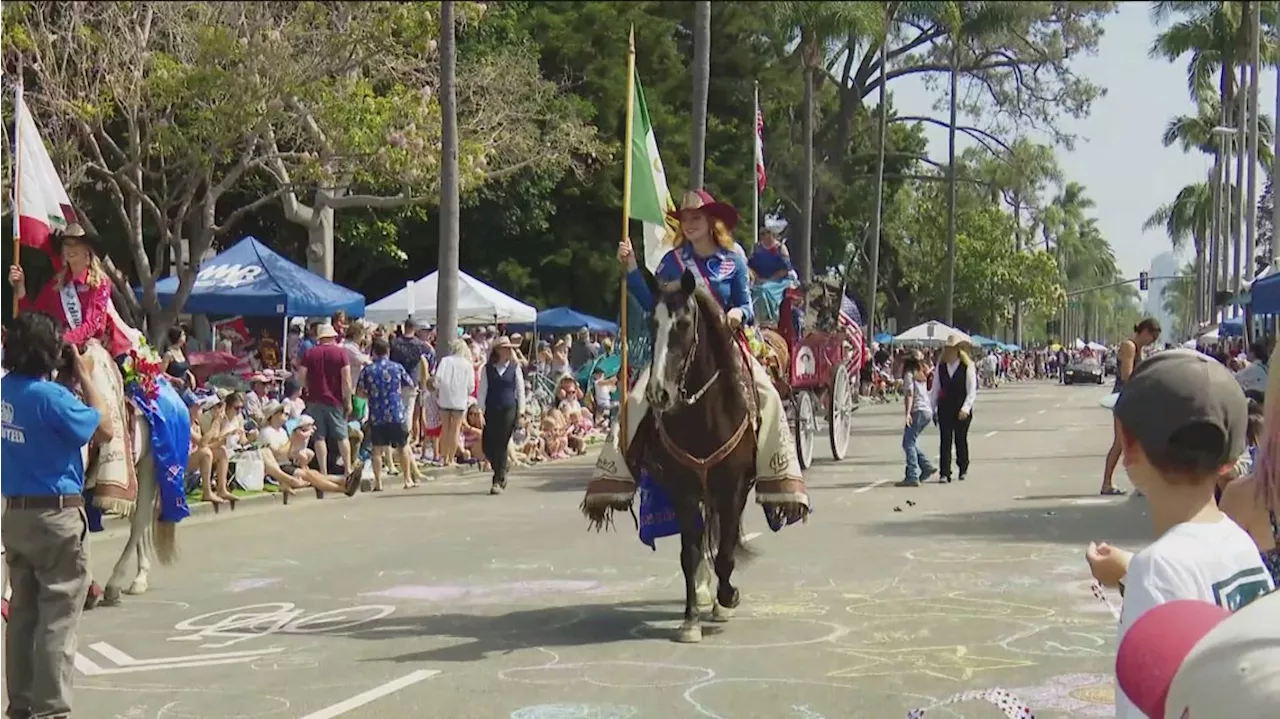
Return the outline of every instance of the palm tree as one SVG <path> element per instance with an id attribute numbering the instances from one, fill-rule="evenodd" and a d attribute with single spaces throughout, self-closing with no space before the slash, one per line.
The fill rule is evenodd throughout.
<path id="1" fill-rule="evenodd" d="M 1144 230 L 1163 227 L 1175 251 L 1183 250 L 1188 239 L 1192 241 L 1195 257 L 1192 271 L 1196 278 L 1194 295 L 1197 308 L 1202 307 L 1205 297 L 1205 287 L 1202 279 L 1205 275 L 1206 250 L 1213 224 L 1213 188 L 1206 182 L 1186 186 L 1178 193 L 1173 202 L 1161 206 L 1147 219 L 1143 226 Z"/>
<path id="2" fill-rule="evenodd" d="M 440 233 L 438 262 L 439 274 L 437 305 L 439 309 L 438 327 L 439 337 L 454 337 L 457 324 L 456 312 L 459 277 L 460 212 L 456 78 L 456 48 L 454 4 L 451 0 L 443 0 L 440 9 L 440 99 L 442 118 Z"/>
<path id="3" fill-rule="evenodd" d="M 1194 316 L 1199 300 L 1195 293 L 1199 288 L 1195 287 L 1195 268 L 1191 264 L 1181 269 L 1178 279 L 1169 281 L 1164 285 L 1161 295 L 1162 309 L 1176 320 L 1177 324 L 1172 333 L 1177 336 L 1188 335 L 1196 329 Z"/>
<path id="4" fill-rule="evenodd" d="M 707 107 L 709 87 L 711 31 L 711 0 L 698 0 L 694 5 L 693 121 L 693 135 L 691 151 L 691 166 L 690 189 L 703 188 L 704 178 L 706 143 Z"/>
<path id="5" fill-rule="evenodd" d="M 826 71 L 826 63 L 829 47 L 833 38 L 855 37 L 872 38 L 879 36 L 884 20 L 883 8 L 874 3 L 784 1 L 768 5 L 780 25 L 796 29 L 799 41 L 796 47 L 799 56 L 804 88 L 804 105 L 802 113 L 802 130 L 804 149 L 800 230 L 792 255 L 801 280 L 807 282 L 812 279 L 812 246 L 815 155 L 814 146 L 815 96 L 820 78 Z"/>
<path id="6" fill-rule="evenodd" d="M 1162 135 L 1162 144 L 1166 147 L 1177 145 L 1186 153 L 1196 151 L 1212 157 L 1218 153 L 1218 141 L 1211 133 L 1212 129 L 1218 126 L 1221 115 L 1218 98 L 1209 98 L 1198 103 L 1196 115 L 1178 115 L 1169 120 Z M 1259 136 L 1258 159 L 1261 166 L 1269 171 L 1272 162 L 1273 150 L 1271 146 L 1271 139 L 1274 135 L 1272 117 L 1262 112 L 1259 116 Z"/>

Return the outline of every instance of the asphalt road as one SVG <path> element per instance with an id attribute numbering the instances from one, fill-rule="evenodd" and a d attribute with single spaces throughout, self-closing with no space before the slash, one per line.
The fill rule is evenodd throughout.
<path id="1" fill-rule="evenodd" d="M 487 480 L 474 474 L 435 482 L 420 490 L 383 493 L 252 508 L 191 519 L 180 527 L 181 564 L 153 569 L 150 593 L 86 614 L 81 624 L 75 715 L 94 719 L 153 719 L 425 717 L 432 718 L 599 719 L 711 717 L 896 718 L 963 690 L 1003 687 L 1032 705 L 1040 717 L 1112 717 L 1110 670 L 1114 654 L 1114 619 L 1091 593 L 1082 548 L 1092 538 L 1134 547 L 1148 541 L 1143 500 L 1097 497 L 1101 464 L 1111 436 L 1100 388 L 1028 383 L 982 393 L 971 434 L 974 462 L 968 482 L 908 489 L 891 486 L 902 474 L 899 406 L 865 406 L 858 414 L 851 456 L 839 464 L 823 459 L 807 474 L 816 512 L 809 524 L 771 533 L 753 506 L 745 526 L 758 557 L 734 576 L 745 597 L 737 618 L 723 626 L 705 625 L 702 645 L 671 642 L 683 605 L 676 539 L 667 539 L 652 553 L 629 531 L 589 534 L 577 510 L 591 462 L 578 460 L 519 473 L 505 496 L 487 497 Z M 112 533 L 94 539 L 94 573 L 105 577 L 122 544 Z M 981 702 L 934 708 L 929 717 L 997 717 L 999 711 Z M 936 430 L 924 442 L 936 453 Z"/>

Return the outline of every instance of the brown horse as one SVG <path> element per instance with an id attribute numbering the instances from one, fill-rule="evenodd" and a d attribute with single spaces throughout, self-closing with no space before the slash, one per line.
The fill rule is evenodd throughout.
<path id="1" fill-rule="evenodd" d="M 698 568 L 709 552 L 718 578 L 712 621 L 728 621 L 741 598 L 731 581 L 736 559 L 750 556 L 742 542 L 741 518 L 755 478 L 756 430 L 756 403 L 744 357 L 727 324 L 725 312 L 686 269 L 680 281 L 662 286 L 650 275 L 646 277 L 656 301 L 653 322 L 654 352 L 645 394 L 650 411 L 641 422 L 627 460 L 634 472 L 644 469 L 670 496 L 681 532 L 681 564 L 685 580 L 686 600 L 684 619 L 676 639 L 682 642 L 699 642 L 702 636 L 697 603 Z"/>

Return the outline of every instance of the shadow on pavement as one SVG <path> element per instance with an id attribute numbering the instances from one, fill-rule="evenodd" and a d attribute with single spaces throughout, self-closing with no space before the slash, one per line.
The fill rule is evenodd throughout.
<path id="1" fill-rule="evenodd" d="M 366 660 L 402 663 L 431 661 L 462 662 L 482 661 L 490 656 L 535 646 L 552 649 L 645 640 L 651 640 L 654 629 L 639 633 L 634 630 L 649 622 L 677 622 L 683 614 L 683 600 L 673 600 L 563 606 L 519 610 L 497 615 L 451 613 L 413 617 L 398 616 L 367 625 L 349 636 L 357 639 L 374 640 L 417 638 L 462 641 L 422 651 Z M 720 626 L 703 621 L 703 634 L 712 635 L 721 630 Z"/>
<path id="2" fill-rule="evenodd" d="M 1033 543 L 1038 542 L 1084 546 L 1091 541 L 1106 541 L 1125 548 L 1144 546 L 1154 539 L 1149 518 L 1144 516 L 1145 502 L 1137 500 L 1112 504 L 1051 506 L 1029 509 L 1011 509 L 915 517 L 903 514 L 904 521 L 881 522 L 871 526 L 868 531 L 875 536 L 926 537 L 977 539 L 1001 542 Z"/>

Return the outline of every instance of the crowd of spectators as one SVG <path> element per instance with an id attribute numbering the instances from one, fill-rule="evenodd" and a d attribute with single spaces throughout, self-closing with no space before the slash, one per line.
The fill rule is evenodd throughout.
<path id="1" fill-rule="evenodd" d="M 430 468 L 472 464 L 485 471 L 491 467 L 483 439 L 486 422 L 486 362 L 498 351 L 517 368 L 518 412 L 507 453 L 513 466 L 521 466 L 578 455 L 608 432 L 617 406 L 616 382 L 601 365 L 615 352 L 611 337 L 595 337 L 585 329 L 563 336 L 502 335 L 496 326 L 469 327 L 439 352 L 441 340 L 433 328 L 409 321 L 395 326 L 381 326 L 339 315 L 326 320 L 291 324 L 284 344 L 285 368 L 260 370 L 231 387 L 199 389 L 188 394 L 193 430 L 188 488 L 199 488 L 201 500 L 217 503 L 234 502 L 233 484 L 253 486 L 258 475 L 287 495 L 309 486 L 321 496 L 326 492 L 355 493 L 366 462 L 372 466 L 372 490 L 382 490 L 384 475 L 400 477 L 406 489 L 417 485 Z M 194 388 L 198 383 L 185 354 L 186 331 L 174 327 L 163 357 L 166 373 Z"/>

